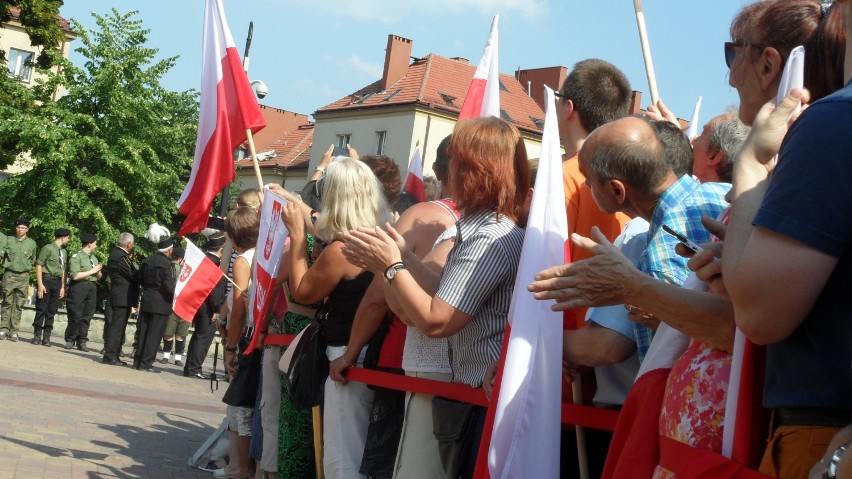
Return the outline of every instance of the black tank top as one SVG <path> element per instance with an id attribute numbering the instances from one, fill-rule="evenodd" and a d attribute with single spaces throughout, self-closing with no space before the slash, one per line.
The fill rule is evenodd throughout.
<path id="1" fill-rule="evenodd" d="M 328 297 L 327 301 L 320 309 L 319 313 L 322 321 L 324 337 L 328 346 L 347 346 L 355 314 L 366 290 L 372 281 L 374 276 L 372 272 L 366 271 L 354 278 L 341 280 Z"/>

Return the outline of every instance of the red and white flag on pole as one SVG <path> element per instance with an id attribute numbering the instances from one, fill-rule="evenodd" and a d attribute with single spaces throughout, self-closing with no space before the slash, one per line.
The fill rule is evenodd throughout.
<path id="1" fill-rule="evenodd" d="M 193 167 L 189 181 L 177 204 L 179 211 L 187 217 L 177 235 L 181 236 L 200 231 L 205 228 L 214 197 L 232 182 L 235 176 L 233 154 L 234 150 L 247 139 L 246 130 L 256 132 L 265 127 L 266 123 L 244 70 L 234 42 L 228 27 L 221 0 L 207 0 L 204 23 L 203 42 L 202 75 L 199 120 Z"/>
<path id="2" fill-rule="evenodd" d="M 546 87 L 547 108 L 539 167 L 509 315 L 511 330 L 501 378 L 488 459 L 489 472 L 492 478 L 539 477 L 559 477 L 562 359 L 562 312 L 550 311 L 551 302 L 537 301 L 527 287 L 537 272 L 564 262 L 568 227 L 564 199 L 560 147 L 553 90 Z"/>
<path id="3" fill-rule="evenodd" d="M 278 274 L 281 256 L 288 236 L 288 232 L 281 218 L 281 213 L 286 203 L 285 199 L 266 189 L 261 210 L 261 221 L 255 255 L 255 264 L 253 268 L 252 286 L 249 299 L 250 311 L 255 325 L 261 324 L 260 320 L 265 317 L 271 306 L 271 294 Z M 260 328 L 256 327 L 250 344 L 245 353 L 250 354 L 256 347 L 260 347 L 258 332 Z"/>
<path id="4" fill-rule="evenodd" d="M 184 262 L 178 278 L 177 278 L 173 303 L 173 312 L 180 318 L 191 323 L 198 309 L 221 279 L 223 274 L 219 267 L 187 238 Z"/>
<path id="5" fill-rule="evenodd" d="M 482 56 L 468 90 L 459 116 L 459 120 L 489 116 L 500 117 L 500 98 L 498 56 L 498 27 L 499 15 L 494 15 L 488 39 Z"/>
<path id="6" fill-rule="evenodd" d="M 417 198 L 419 202 L 425 202 L 425 187 L 423 179 L 422 157 L 419 148 L 416 148 L 410 160 L 408 167 L 408 171 L 405 182 L 404 191 L 411 194 Z"/>

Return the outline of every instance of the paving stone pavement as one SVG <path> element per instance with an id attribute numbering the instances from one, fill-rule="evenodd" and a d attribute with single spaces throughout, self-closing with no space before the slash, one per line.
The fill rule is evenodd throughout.
<path id="1" fill-rule="evenodd" d="M 228 384 L 220 381 L 218 391 L 211 393 L 209 381 L 183 377 L 181 366 L 156 364 L 162 373 L 156 374 L 101 364 L 100 344 L 90 342 L 91 353 L 64 350 L 58 340 L 52 348 L 30 345 L 31 334 L 24 333 L 19 342 L 0 341 L 0 479 L 63 479 L 142 478 L 147 479 L 210 478 L 212 474 L 188 467 L 187 460 L 219 425 L 225 414 L 225 405 L 220 401 Z M 205 374 L 213 370 L 211 358 L 205 366 Z"/>

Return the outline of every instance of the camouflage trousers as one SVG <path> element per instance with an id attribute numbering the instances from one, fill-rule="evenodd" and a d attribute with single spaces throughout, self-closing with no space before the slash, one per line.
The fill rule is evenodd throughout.
<path id="1" fill-rule="evenodd" d="M 0 331 L 6 331 L 10 333 L 15 333 L 18 331 L 23 307 L 27 299 L 29 283 L 29 272 L 18 273 L 18 272 L 7 271 L 3 274 L 2 281 L 2 292 L 3 296 L 2 307 L 2 314 L 0 314 Z"/>

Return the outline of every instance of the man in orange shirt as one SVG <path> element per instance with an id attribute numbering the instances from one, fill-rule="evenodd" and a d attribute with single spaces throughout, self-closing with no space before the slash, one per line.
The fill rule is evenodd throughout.
<path id="1" fill-rule="evenodd" d="M 563 175 L 568 223 L 568 234 L 576 233 L 588 237 L 591 233 L 592 226 L 597 226 L 610 241 L 614 241 L 630 218 L 622 213 L 609 214 L 601 211 L 596 204 L 589 188 L 585 186 L 585 176 L 579 171 L 577 153 L 590 133 L 601 125 L 628 116 L 632 97 L 632 90 L 626 75 L 613 65 L 600 59 L 587 59 L 576 63 L 556 94 L 558 98 L 556 102 L 560 138 L 567 159 L 563 160 Z M 570 243 L 569 246 L 572 262 L 591 257 L 590 253 Z M 576 309 L 576 326 L 583 326 L 586 310 Z"/>

